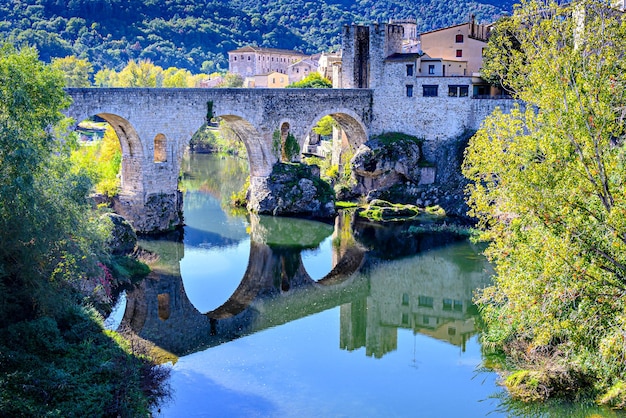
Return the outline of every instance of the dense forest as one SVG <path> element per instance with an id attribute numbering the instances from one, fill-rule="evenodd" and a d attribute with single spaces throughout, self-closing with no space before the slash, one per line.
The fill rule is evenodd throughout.
<path id="1" fill-rule="evenodd" d="M 28 44 L 37 48 L 43 61 L 72 55 L 88 59 L 97 71 L 105 67 L 120 70 L 131 59 L 147 59 L 164 68 L 175 67 L 187 69 L 194 73 L 227 70 L 227 51 L 248 44 L 299 50 L 309 53 L 338 49 L 340 45 L 340 27 L 345 24 L 387 21 L 391 18 L 416 18 L 420 32 L 466 21 L 471 13 L 480 21 L 491 21 L 512 10 L 513 0 L 452 0 L 444 2 L 433 0 L 326 0 L 315 2 L 300 0 L 235 0 L 228 2 L 212 0 L 12 0 L 0 3 L 0 37 L 19 45 Z"/>

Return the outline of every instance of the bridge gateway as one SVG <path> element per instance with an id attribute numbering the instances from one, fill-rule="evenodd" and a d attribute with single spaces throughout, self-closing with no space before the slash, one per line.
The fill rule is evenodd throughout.
<path id="1" fill-rule="evenodd" d="M 116 132 L 122 147 L 122 182 L 119 201 L 115 209 L 126 217 L 138 231 L 146 233 L 166 230 L 181 223 L 182 202 L 178 190 L 178 179 L 183 155 L 193 134 L 211 117 L 221 117 L 246 145 L 249 160 L 251 188 L 262 188 L 279 156 L 272 144 L 274 132 L 287 125 L 302 149 L 307 136 L 320 119 L 327 115 L 332 116 L 345 133 L 352 145 L 357 147 L 367 140 L 372 116 L 372 91 L 367 89 L 211 89 L 117 88 L 67 88 L 67 92 L 74 101 L 65 113 L 77 123 L 96 114 L 109 122 Z M 251 201 L 248 205 L 253 211 L 258 202 Z"/>

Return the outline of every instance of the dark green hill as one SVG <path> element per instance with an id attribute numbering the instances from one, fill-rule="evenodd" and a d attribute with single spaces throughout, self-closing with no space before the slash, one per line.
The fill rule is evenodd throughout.
<path id="1" fill-rule="evenodd" d="M 295 48 L 307 53 L 339 48 L 342 25 L 351 23 L 384 22 L 392 18 L 417 18 L 419 29 L 423 31 L 466 21 L 470 13 L 474 13 L 479 21 L 492 21 L 502 14 L 511 11 L 513 0 L 449 0 L 444 2 L 439 0 L 327 0 L 317 1 L 295 0 L 235 0 L 231 1 L 203 0 L 12 0 L 0 3 L 0 37 L 18 44 L 27 43 L 37 47 L 43 60 L 70 55 L 75 55 L 89 59 L 97 70 L 105 66 L 119 70 L 131 59 L 148 59 L 165 68 L 172 66 L 188 69 L 195 73 L 227 69 L 227 51 L 247 44 L 290 49 Z"/>

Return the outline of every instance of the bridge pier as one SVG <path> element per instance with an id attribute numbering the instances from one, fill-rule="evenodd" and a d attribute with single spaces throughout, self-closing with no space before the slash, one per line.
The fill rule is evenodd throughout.
<path id="1" fill-rule="evenodd" d="M 115 212 L 121 215 L 131 223 L 137 232 L 148 234 L 169 231 L 183 224 L 183 206 L 182 193 L 178 190 L 168 193 L 163 192 L 146 195 L 119 194 L 114 200 L 113 208 Z"/>

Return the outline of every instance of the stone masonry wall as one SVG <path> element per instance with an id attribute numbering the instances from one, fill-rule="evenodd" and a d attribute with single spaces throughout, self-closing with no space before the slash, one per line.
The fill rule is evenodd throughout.
<path id="1" fill-rule="evenodd" d="M 515 103 L 511 100 L 472 99 L 472 77 L 426 77 L 406 75 L 406 66 L 410 62 L 394 62 L 385 64 L 381 78 L 384 82 L 384 86 L 374 90 L 373 115 L 371 129 L 372 133 L 377 133 L 393 131 L 402 132 L 429 140 L 445 139 L 457 136 L 466 130 L 477 130 L 483 119 L 499 107 L 508 112 Z M 469 85 L 469 95 L 465 97 L 448 97 L 448 89 L 449 85 Z M 423 97 L 423 85 L 438 85 L 438 97 Z M 412 86 L 412 97 L 407 97 L 407 86 Z"/>

